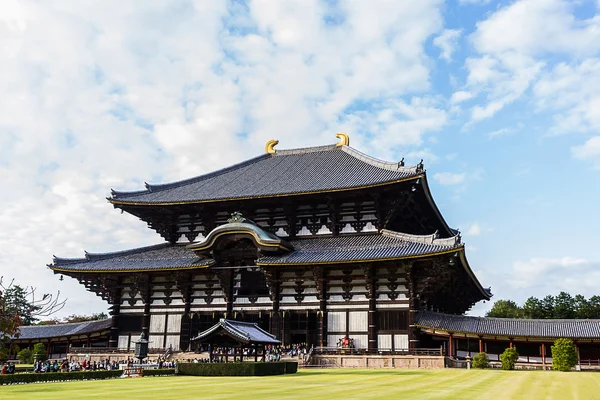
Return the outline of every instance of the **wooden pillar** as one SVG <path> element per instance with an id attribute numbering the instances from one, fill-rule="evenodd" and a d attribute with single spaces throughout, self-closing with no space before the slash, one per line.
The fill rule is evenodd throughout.
<path id="1" fill-rule="evenodd" d="M 512 350 L 513 347 L 513 340 L 511 337 L 509 345 Z"/>
<path id="2" fill-rule="evenodd" d="M 319 301 L 318 323 L 319 323 L 317 336 L 318 346 L 323 347 L 327 346 L 327 301 L 328 295 L 327 290 L 327 283 L 325 271 L 323 267 L 313 267 L 313 273 L 317 291 L 317 297 Z"/>
<path id="3" fill-rule="evenodd" d="M 451 333 L 449 336 L 449 343 L 448 350 L 449 348 L 448 355 L 449 357 L 453 357 L 454 353 L 453 339 L 453 335 Z"/>
<path id="4" fill-rule="evenodd" d="M 276 271 L 264 270 L 265 275 L 267 275 L 269 279 L 268 280 L 269 288 L 271 296 L 272 304 L 272 314 L 270 320 L 270 333 L 274 335 L 281 340 L 283 339 L 282 332 L 282 320 L 280 310 L 280 271 Z"/>
<path id="5" fill-rule="evenodd" d="M 414 350 L 419 347 L 419 330 L 416 326 L 416 314 L 419 308 L 419 300 L 417 299 L 418 293 L 416 293 L 416 285 L 413 268 L 415 267 L 410 263 L 406 265 L 406 277 L 408 286 L 409 296 L 408 328 L 409 350 Z"/>
<path id="6" fill-rule="evenodd" d="M 225 362 L 228 363 L 229 349 L 229 347 L 225 347 Z"/>
<path id="7" fill-rule="evenodd" d="M 264 343 L 261 347 L 262 347 L 262 362 L 265 362 L 266 360 L 265 347 Z"/>
<path id="8" fill-rule="evenodd" d="M 482 338 L 479 338 L 479 353 L 482 353 L 483 351 L 483 342 Z"/>
<path id="9" fill-rule="evenodd" d="M 368 301 L 368 353 L 376 353 L 378 349 L 377 321 L 378 317 L 376 303 L 377 305 L 377 296 L 376 289 L 377 285 L 376 272 L 373 265 L 368 265 L 365 269 L 365 276 Z"/>
<path id="10" fill-rule="evenodd" d="M 117 281 L 115 281 L 113 290 L 112 303 L 109 313 L 111 317 L 111 323 L 109 337 L 108 348 L 118 348 L 118 338 L 119 332 L 118 323 L 120 311 L 121 299 L 121 294 L 122 290 L 119 285 L 119 281 L 117 277 Z"/>
<path id="11" fill-rule="evenodd" d="M 50 358 L 51 350 L 51 345 L 50 340 L 48 340 L 47 347 L 47 354 L 48 358 Z"/>
<path id="12" fill-rule="evenodd" d="M 256 363 L 258 360 L 258 353 L 259 347 L 258 345 L 254 345 L 254 350 L 255 354 L 253 355 L 255 355 L 254 360 Z"/>
<path id="13" fill-rule="evenodd" d="M 545 347 L 545 343 L 542 343 L 541 346 L 541 351 L 542 363 L 545 370 L 546 360 Z"/>

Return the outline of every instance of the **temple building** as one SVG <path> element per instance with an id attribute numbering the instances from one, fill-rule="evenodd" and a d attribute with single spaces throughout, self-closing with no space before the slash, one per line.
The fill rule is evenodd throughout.
<path id="1" fill-rule="evenodd" d="M 339 142 L 333 145 L 289 150 L 275 150 L 276 141 L 268 142 L 264 154 L 235 165 L 204 175 L 174 183 L 146 186 L 144 190 L 133 192 L 113 191 L 108 200 L 116 208 L 138 217 L 166 241 L 162 244 L 110 253 L 87 253 L 80 259 L 55 258 L 49 267 L 56 273 L 73 277 L 110 304 L 111 316 L 109 347 L 132 348 L 132 340 L 144 331 L 154 348 L 192 349 L 191 338 L 225 318 L 256 323 L 285 344 L 305 342 L 316 347 L 335 346 L 342 338 L 351 337 L 355 347 L 369 352 L 419 348 L 421 340 L 415 317 L 420 309 L 461 315 L 479 301 L 490 299 L 491 291 L 482 286 L 469 266 L 459 232 L 449 227 L 432 199 L 423 165 L 407 166 L 402 162 L 386 162 L 368 156 L 350 147 L 347 134 L 338 134 Z"/>

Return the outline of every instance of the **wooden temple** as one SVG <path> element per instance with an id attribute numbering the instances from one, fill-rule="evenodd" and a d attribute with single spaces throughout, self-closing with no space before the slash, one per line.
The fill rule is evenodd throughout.
<path id="1" fill-rule="evenodd" d="M 422 310 L 461 315 L 478 301 L 490 299 L 492 293 L 480 284 L 469 266 L 459 232 L 448 226 L 433 200 L 423 163 L 409 167 L 402 162 L 385 162 L 366 155 L 350 147 L 347 134 L 338 134 L 339 143 L 327 146 L 287 150 L 275 150 L 276 140 L 267 144 L 265 154 L 208 174 L 173 183 L 146 186 L 144 190 L 133 192 L 113 191 L 108 200 L 114 207 L 139 218 L 165 240 L 162 244 L 110 253 L 87 253 L 80 259 L 55 258 L 49 267 L 56 273 L 72 277 L 111 304 L 109 347 L 128 349 L 133 347 L 132 340 L 144 332 L 153 348 L 193 349 L 192 339 L 224 318 L 254 323 L 284 343 L 307 343 L 316 347 L 334 347 L 343 337 L 351 337 L 356 348 L 369 352 L 420 348 L 420 337 L 416 314 Z"/>

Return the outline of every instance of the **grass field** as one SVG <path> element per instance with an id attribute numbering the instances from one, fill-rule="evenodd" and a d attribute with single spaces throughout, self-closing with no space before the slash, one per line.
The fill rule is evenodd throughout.
<path id="1" fill-rule="evenodd" d="M 437 399 L 562 399 L 600 400 L 600 373 L 586 372 L 563 373 L 546 371 L 448 370 L 363 370 L 338 369 L 334 370 L 301 370 L 297 374 L 271 377 L 159 377 L 116 379 L 101 381 L 50 383 L 4 386 L 0 386 L 0 399 L 111 399 L 249 399 L 253 400 L 272 399 Z"/>

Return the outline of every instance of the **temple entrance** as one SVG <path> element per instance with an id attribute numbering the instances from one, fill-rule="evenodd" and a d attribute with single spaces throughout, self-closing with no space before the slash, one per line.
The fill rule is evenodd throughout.
<path id="1" fill-rule="evenodd" d="M 318 322 L 317 311 L 301 311 L 299 312 L 290 312 L 286 314 L 284 328 L 284 345 L 293 345 L 304 344 L 308 347 L 317 343 Z"/>

